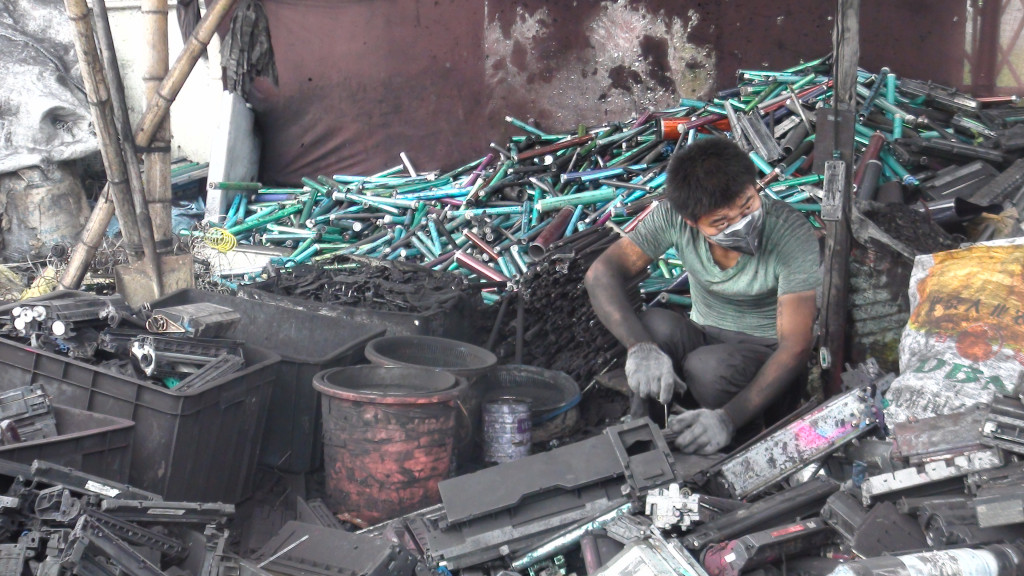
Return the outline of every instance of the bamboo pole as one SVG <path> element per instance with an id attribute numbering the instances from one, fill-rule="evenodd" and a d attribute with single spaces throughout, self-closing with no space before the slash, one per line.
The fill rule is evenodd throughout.
<path id="1" fill-rule="evenodd" d="M 108 82 L 113 115 L 120 143 L 122 156 L 126 165 L 129 187 L 135 210 L 135 214 L 144 250 L 145 259 L 150 268 L 158 296 L 161 292 L 162 276 L 154 239 L 155 229 L 151 218 L 137 156 L 134 147 L 129 113 L 112 34 L 106 9 L 105 0 L 93 0 L 94 16 L 94 23 Z"/>
<path id="2" fill-rule="evenodd" d="M 108 181 L 109 189 L 131 260 L 137 262 L 142 251 L 140 233 L 126 179 L 124 160 L 117 141 L 117 134 L 113 119 L 109 94 L 93 32 L 93 27 L 86 0 L 65 0 L 66 11 L 73 25 L 76 50 L 87 95 L 92 113 L 102 158 Z"/>
<path id="3" fill-rule="evenodd" d="M 115 211 L 108 184 L 103 189 L 93 210 L 82 231 L 79 243 L 74 247 L 68 265 L 58 282 L 58 287 L 62 289 L 75 290 L 80 287 L 96 252 L 101 244 L 111 218 Z"/>
<path id="4" fill-rule="evenodd" d="M 146 196 L 152 218 L 154 234 L 158 251 L 162 253 L 169 252 L 173 247 L 172 240 L 171 137 L 169 109 L 156 131 L 152 142 L 143 156 L 145 168 Z M 152 101 L 169 70 L 168 32 L 168 0 L 142 0 L 142 12 L 145 22 L 148 47 L 147 62 L 143 77 L 146 101 Z"/>
<path id="5" fill-rule="evenodd" d="M 220 23 L 234 5 L 235 0 L 220 0 L 204 14 L 168 73 L 161 83 L 156 93 L 149 101 L 148 105 L 136 131 L 136 144 L 141 147 L 146 147 L 152 142 L 161 123 L 168 112 L 171 104 L 179 92 L 192 69 L 198 61 Z"/>

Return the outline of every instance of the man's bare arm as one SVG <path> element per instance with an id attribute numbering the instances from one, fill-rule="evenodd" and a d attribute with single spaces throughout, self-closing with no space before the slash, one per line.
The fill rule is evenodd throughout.
<path id="1" fill-rule="evenodd" d="M 636 343 L 650 341 L 651 337 L 630 304 L 626 288 L 629 282 L 647 267 L 653 260 L 632 241 L 627 238 L 621 238 L 607 249 L 591 266 L 583 279 L 596 314 L 603 324 L 627 349 Z"/>
<path id="2" fill-rule="evenodd" d="M 723 407 L 736 429 L 754 419 L 786 392 L 787 388 L 806 363 L 813 344 L 813 326 L 817 310 L 815 292 L 811 290 L 780 296 L 777 305 L 777 328 L 779 343 L 778 349 L 770 356 L 749 385 Z"/>

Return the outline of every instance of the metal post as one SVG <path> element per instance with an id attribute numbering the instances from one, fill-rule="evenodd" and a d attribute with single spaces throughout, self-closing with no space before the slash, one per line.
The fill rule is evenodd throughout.
<path id="1" fill-rule="evenodd" d="M 825 269 L 823 282 L 822 337 L 822 359 L 828 375 L 825 385 L 826 396 L 836 395 L 841 389 L 841 374 L 845 359 L 846 334 L 848 263 L 851 250 L 851 231 L 850 226 L 854 132 L 856 105 L 857 68 L 859 57 L 859 20 L 860 0 L 838 0 L 836 25 L 834 32 L 834 92 L 835 126 L 833 131 L 832 158 L 845 164 L 841 177 L 838 219 L 825 221 L 826 236 Z"/>
<path id="2" fill-rule="evenodd" d="M 986 0 L 982 2 L 972 2 L 978 7 L 980 24 L 975 35 L 974 58 L 971 77 L 973 94 L 985 96 L 994 95 L 996 91 L 996 82 L 998 71 L 996 66 L 999 59 L 1000 33 L 1002 9 L 1003 2 L 995 0 Z"/>

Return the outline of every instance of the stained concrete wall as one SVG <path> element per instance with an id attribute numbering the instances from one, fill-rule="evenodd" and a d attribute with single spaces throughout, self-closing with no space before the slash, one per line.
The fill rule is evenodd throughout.
<path id="1" fill-rule="evenodd" d="M 251 101 L 262 136 L 261 179 L 270 183 L 293 184 L 302 176 L 341 173 L 368 174 L 399 164 L 399 152 L 405 151 L 420 170 L 446 169 L 484 155 L 490 142 L 504 143 L 516 130 L 504 121 L 506 115 L 532 120 L 551 132 L 629 118 L 646 110 L 672 107 L 680 97 L 707 97 L 718 89 L 734 85 L 738 68 L 784 68 L 830 52 L 835 2 L 811 0 L 770 3 L 750 0 L 525 0 L 514 2 L 502 0 L 264 0 L 280 75 L 279 86 L 259 81 Z M 886 65 L 899 75 L 956 85 L 962 80 L 967 6 L 962 0 L 862 0 L 861 66 L 872 70 Z M 175 154 L 206 160 L 220 92 L 218 58 L 214 53 L 210 61 L 201 61 L 171 110 Z M 109 0 L 112 23 L 125 74 L 130 106 L 136 118 L 142 108 L 142 29 L 137 0 Z M 172 60 L 181 47 L 173 16 L 170 28 Z"/>
<path id="2" fill-rule="evenodd" d="M 201 59 L 186 82 L 171 109 L 172 157 L 186 157 L 195 162 L 209 162 L 212 133 L 217 123 L 221 89 L 218 43 L 215 39 L 208 51 L 208 58 Z M 145 31 L 139 0 L 106 0 L 108 12 L 124 84 L 130 114 L 134 127 L 140 118 L 145 107 L 143 76 L 147 46 L 144 35 Z M 168 27 L 170 64 L 173 64 L 183 45 L 175 14 L 175 3 L 171 1 Z"/>
<path id="3" fill-rule="evenodd" d="M 737 68 L 784 68 L 831 51 L 834 2 L 813 1 L 769 3 L 746 0 L 699 1 L 647 0 L 526 0 L 515 2 L 488 0 L 380 0 L 372 2 L 265 0 L 281 77 L 280 86 L 261 85 L 252 102 L 266 137 L 261 160 L 264 181 L 294 182 L 303 175 L 375 172 L 397 164 L 399 152 L 405 151 L 420 170 L 445 169 L 484 155 L 490 142 L 502 143 L 517 130 L 504 121 L 506 115 L 535 120 L 544 130 L 565 131 L 582 125 L 626 120 L 646 110 L 672 107 L 680 96 L 707 97 L 717 89 L 734 85 Z M 963 73 L 964 4 L 961 0 L 862 1 L 862 66 L 876 69 L 885 64 L 900 75 L 956 85 Z"/>

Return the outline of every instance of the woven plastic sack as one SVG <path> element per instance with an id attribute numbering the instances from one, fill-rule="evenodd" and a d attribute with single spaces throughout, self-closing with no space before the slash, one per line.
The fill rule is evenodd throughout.
<path id="1" fill-rule="evenodd" d="M 911 316 L 902 334 L 900 346 L 900 374 L 885 395 L 890 405 L 884 410 L 888 424 L 957 412 L 976 404 L 989 402 L 995 394 L 1013 394 L 1024 375 L 1024 238 L 976 244 L 962 249 L 916 257 L 910 283 Z"/>

